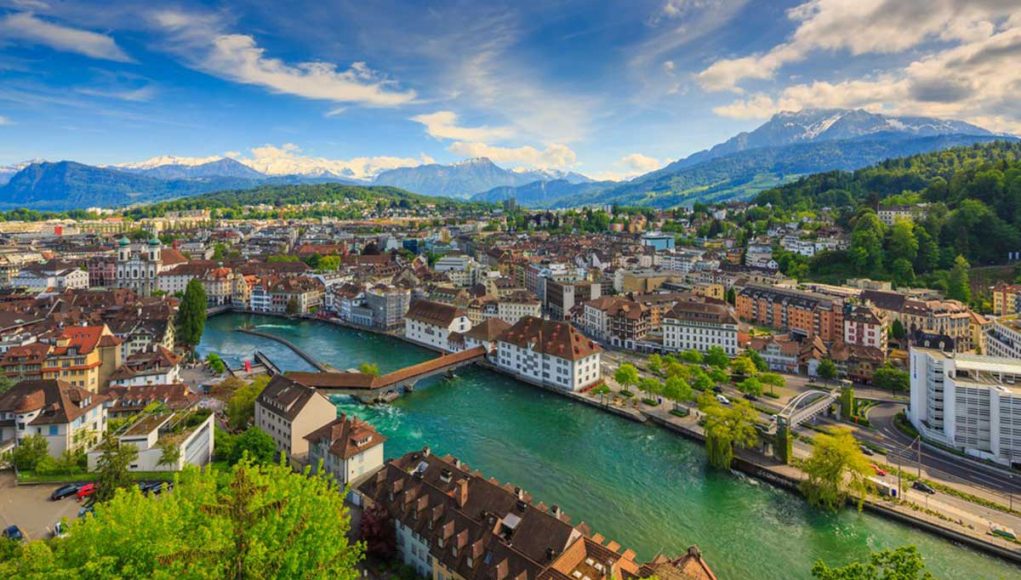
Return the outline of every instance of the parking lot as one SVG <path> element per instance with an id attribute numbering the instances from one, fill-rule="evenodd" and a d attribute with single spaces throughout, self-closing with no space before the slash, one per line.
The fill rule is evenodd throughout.
<path id="1" fill-rule="evenodd" d="M 16 486 L 14 474 L 9 471 L 0 472 L 0 527 L 5 528 L 11 525 L 16 525 L 31 539 L 45 538 L 54 524 L 62 518 L 75 519 L 80 505 L 73 497 L 57 501 L 51 501 L 49 497 L 53 490 L 60 486 L 51 484 L 24 486 Z"/>

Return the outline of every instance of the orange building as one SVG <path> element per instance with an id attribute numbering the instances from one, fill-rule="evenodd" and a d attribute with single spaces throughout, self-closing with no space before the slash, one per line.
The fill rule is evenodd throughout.
<path id="1" fill-rule="evenodd" d="M 805 292 L 760 285 L 748 285 L 736 297 L 736 312 L 740 319 L 759 325 L 779 330 L 785 330 L 806 336 L 817 336 L 828 342 L 843 337 L 843 304 L 838 300 L 824 296 Z"/>

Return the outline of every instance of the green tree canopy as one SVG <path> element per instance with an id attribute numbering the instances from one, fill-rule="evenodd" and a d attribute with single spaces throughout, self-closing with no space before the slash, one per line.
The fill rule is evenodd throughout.
<path id="1" fill-rule="evenodd" d="M 138 457 L 138 448 L 132 443 L 123 443 L 109 431 L 96 449 L 101 453 L 97 462 L 96 489 L 95 497 L 97 502 L 105 502 L 113 498 L 118 490 L 134 488 L 134 482 L 130 474 L 129 467 Z"/>
<path id="2" fill-rule="evenodd" d="M 230 425 L 235 430 L 246 429 L 254 417 L 254 409 L 255 401 L 269 382 L 269 376 L 261 376 L 235 390 L 228 401 L 226 410 Z"/>
<path id="3" fill-rule="evenodd" d="M 830 359 L 823 359 L 818 366 L 817 372 L 820 377 L 826 380 L 831 380 L 835 379 L 838 373 L 838 370 L 834 362 Z"/>
<path id="4" fill-rule="evenodd" d="M 199 344 L 204 330 L 206 319 L 207 298 L 205 290 L 200 281 L 196 278 L 188 281 L 177 315 L 177 342 L 191 348 Z"/>
<path id="5" fill-rule="evenodd" d="M 614 380 L 626 391 L 630 391 L 630 388 L 638 384 L 639 378 L 639 374 L 637 368 L 633 365 L 629 363 L 624 363 L 618 367 L 614 375 Z"/>
<path id="6" fill-rule="evenodd" d="M 704 359 L 705 364 L 719 368 L 725 368 L 729 365 L 730 359 L 726 352 L 722 347 L 713 345 L 715 346 L 710 347 L 706 353 Z"/>
<path id="7" fill-rule="evenodd" d="M 699 408 L 706 414 L 705 427 L 706 444 L 710 464 L 717 468 L 730 469 L 736 448 L 751 448 L 758 442 L 758 433 L 755 426 L 758 419 L 758 412 L 753 409 L 747 401 L 742 400 L 734 401 L 730 407 L 723 406 L 708 391 L 699 398 Z"/>
<path id="8" fill-rule="evenodd" d="M 849 492 L 857 496 L 860 509 L 866 493 L 870 485 L 868 478 L 871 471 L 871 465 L 848 428 L 837 428 L 830 434 L 820 434 L 815 437 L 811 455 L 803 464 L 803 469 L 809 478 L 801 484 L 810 504 L 834 512 L 845 504 Z"/>
<path id="9" fill-rule="evenodd" d="M 832 568 L 820 559 L 813 565 L 812 572 L 813 577 L 823 580 L 934 580 L 935 576 L 926 570 L 923 558 L 915 546 L 910 545 L 891 550 L 887 549 L 872 553 L 866 562 L 853 562 L 840 567 Z"/>

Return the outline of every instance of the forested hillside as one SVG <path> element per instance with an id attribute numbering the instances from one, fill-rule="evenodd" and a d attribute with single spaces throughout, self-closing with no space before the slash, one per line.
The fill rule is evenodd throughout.
<path id="1" fill-rule="evenodd" d="M 771 216 L 788 216 L 830 208 L 839 223 L 851 231 L 851 248 L 845 252 L 828 252 L 809 259 L 785 253 L 779 255 L 782 268 L 794 274 L 832 280 L 854 275 L 890 279 L 899 284 L 925 284 L 950 290 L 951 294 L 966 299 L 960 278 L 963 272 L 965 286 L 968 265 L 1006 264 L 1009 252 L 1021 251 L 1021 144 L 1013 141 L 970 146 L 890 160 L 853 172 L 830 172 L 812 176 L 759 194 L 757 204 L 772 207 Z M 879 220 L 877 212 L 882 206 L 926 204 L 918 219 L 887 226 Z"/>

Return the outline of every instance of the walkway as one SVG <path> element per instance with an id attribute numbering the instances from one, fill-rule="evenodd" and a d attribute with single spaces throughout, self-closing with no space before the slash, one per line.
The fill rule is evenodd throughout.
<path id="1" fill-rule="evenodd" d="M 332 368 L 320 362 L 291 342 L 281 337 L 272 334 L 245 328 L 237 328 L 236 331 L 276 341 L 288 347 L 308 363 L 321 372 L 330 372 Z"/>
<path id="2" fill-rule="evenodd" d="M 480 346 L 460 352 L 442 355 L 434 359 L 412 365 L 393 372 L 378 376 L 357 372 L 286 372 L 287 377 L 299 383 L 331 394 L 355 396 L 364 401 L 374 401 L 380 399 L 385 393 L 411 389 L 419 381 L 435 375 L 449 372 L 458 367 L 474 363 L 483 359 L 487 353 L 486 349 Z"/>

